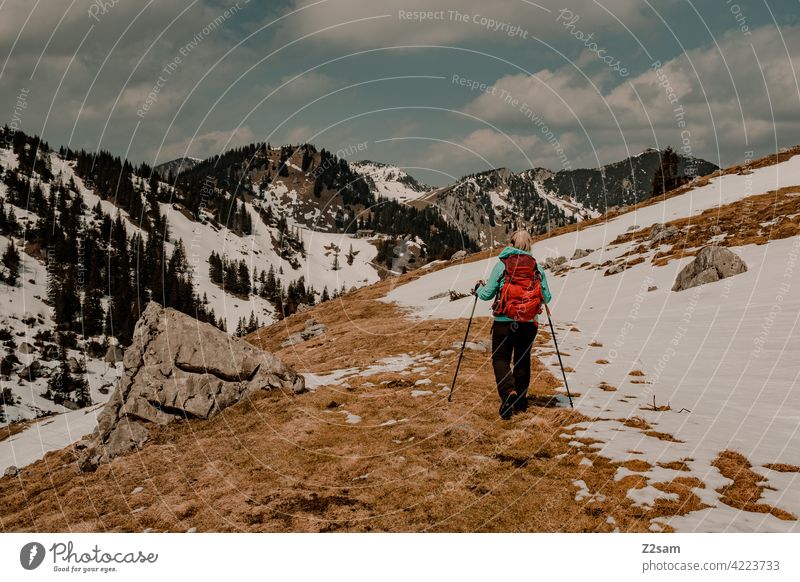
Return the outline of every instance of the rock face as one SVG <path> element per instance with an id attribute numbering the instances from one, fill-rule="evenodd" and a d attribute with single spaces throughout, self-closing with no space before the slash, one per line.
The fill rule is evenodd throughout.
<path id="1" fill-rule="evenodd" d="M 698 253 L 695 259 L 680 271 L 672 288 L 673 291 L 680 291 L 733 276 L 747 271 L 747 266 L 737 255 L 725 247 L 713 246 L 706 246 Z"/>
<path id="2" fill-rule="evenodd" d="M 90 438 L 77 444 L 81 470 L 92 470 L 100 464 L 141 446 L 148 439 L 148 426 L 166 424 L 177 419 L 206 419 L 260 390 L 278 389 L 293 393 L 305 391 L 304 378 L 272 354 L 262 351 L 242 340 L 233 338 L 209 324 L 199 322 L 187 315 L 151 302 L 144 311 L 135 328 L 132 345 L 126 350 L 123 359 L 124 371 L 110 399 L 98 417 L 98 427 Z"/>
<path id="3" fill-rule="evenodd" d="M 311 318 L 305 322 L 304 329 L 300 332 L 289 335 L 281 344 L 282 347 L 286 347 L 298 344 L 326 333 L 328 328 L 323 324 L 318 323 L 315 319 Z"/>

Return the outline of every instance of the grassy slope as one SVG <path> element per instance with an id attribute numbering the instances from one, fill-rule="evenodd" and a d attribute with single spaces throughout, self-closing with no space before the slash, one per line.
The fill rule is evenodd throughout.
<path id="1" fill-rule="evenodd" d="M 436 383 L 449 383 L 457 354 L 449 354 L 425 373 L 386 373 L 348 380 L 348 386 L 325 386 L 297 398 L 267 392 L 229 409 L 210 421 L 188 421 L 152 430 L 153 440 L 139 453 L 120 458 L 90 474 L 79 475 L 71 448 L 50 453 L 41 461 L 23 469 L 18 478 L 0 478 L 0 529 L 4 531 L 184 531 L 190 527 L 208 531 L 609 531 L 618 526 L 622 531 L 646 531 L 653 516 L 683 514 L 700 506 L 690 488 L 704 486 L 695 479 L 677 479 L 659 486 L 680 496 L 677 501 L 659 500 L 651 511 L 635 507 L 625 493 L 643 477 L 633 475 L 614 481 L 618 467 L 590 451 L 590 442 L 569 442 L 569 425 L 585 419 L 575 412 L 547 406 L 558 382 L 534 357 L 533 409 L 505 424 L 497 420 L 497 403 L 488 353 L 466 352 L 454 401 L 448 405 L 445 392 L 413 399 L 410 392 L 416 379 L 431 378 Z M 463 322 L 409 321 L 392 306 L 377 302 L 390 288 L 420 275 L 411 273 L 357 291 L 262 330 L 247 339 L 273 351 L 305 373 L 368 366 L 381 357 L 402 354 L 438 353 L 463 338 Z M 310 315 L 330 327 L 326 335 L 283 350 L 279 344 L 289 333 L 299 330 Z M 491 321 L 483 317 L 474 323 L 470 340 L 489 339 Z M 576 480 L 584 481 L 594 496 L 575 501 Z M 340 411 L 344 409 L 365 419 L 360 424 L 348 425 Z M 537 341 L 537 350 L 549 350 L 544 332 Z M 381 427 L 376 425 L 391 418 L 409 421 Z M 488 256 L 487 252 L 469 257 L 470 261 Z M 562 228 L 556 234 L 587 224 Z M 635 462 L 624 465 L 636 472 Z"/>

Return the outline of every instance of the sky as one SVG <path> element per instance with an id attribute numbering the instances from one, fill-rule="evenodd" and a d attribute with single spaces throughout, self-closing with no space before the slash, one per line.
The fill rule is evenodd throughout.
<path id="1" fill-rule="evenodd" d="M 611 163 L 651 147 L 667 147 L 725 166 L 800 143 L 800 0 L 498 0 L 307 0 L 265 1 L 0 0 L 0 122 L 46 139 L 53 146 L 106 150 L 137 163 L 157 164 L 185 155 L 204 158 L 243 144 L 263 141 L 276 145 L 310 142 L 352 160 L 367 159 L 396 164 L 428 184 L 443 185 L 464 175 L 496 167 L 568 169 Z"/>

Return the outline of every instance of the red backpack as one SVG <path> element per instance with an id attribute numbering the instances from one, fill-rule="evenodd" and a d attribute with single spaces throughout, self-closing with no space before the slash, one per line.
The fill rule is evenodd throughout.
<path id="1" fill-rule="evenodd" d="M 505 316 L 520 322 L 527 322 L 535 320 L 536 316 L 541 312 L 543 300 L 541 278 L 535 258 L 527 254 L 515 254 L 501 259 L 505 267 L 505 271 L 500 278 L 505 280 L 492 306 L 494 316 Z"/>

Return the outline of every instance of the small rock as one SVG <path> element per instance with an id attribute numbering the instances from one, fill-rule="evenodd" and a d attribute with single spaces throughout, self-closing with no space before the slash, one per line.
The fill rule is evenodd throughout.
<path id="1" fill-rule="evenodd" d="M 185 532 L 188 533 L 195 533 L 197 532 L 197 528 L 195 527 L 191 527 Z"/>
<path id="2" fill-rule="evenodd" d="M 19 346 L 18 348 L 19 352 L 26 355 L 31 354 L 35 352 L 35 350 L 34 346 L 27 342 L 22 342 Z"/>
<path id="3" fill-rule="evenodd" d="M 467 341 L 464 345 L 465 349 L 480 352 L 485 352 L 489 350 L 491 345 L 488 340 L 481 340 L 477 342 Z M 462 342 L 455 341 L 451 343 L 451 347 L 456 348 L 460 350 L 462 346 Z"/>
<path id="4" fill-rule="evenodd" d="M 543 268 L 550 270 L 559 265 L 566 263 L 567 259 L 563 255 L 558 257 L 547 257 L 542 264 Z"/>
<path id="5" fill-rule="evenodd" d="M 605 273 L 606 276 L 610 275 L 614 275 L 623 272 L 625 269 L 625 264 L 623 263 L 618 263 L 616 264 L 611 266 Z"/>
<path id="6" fill-rule="evenodd" d="M 593 249 L 576 249 L 573 254 L 571 258 L 571 260 L 575 260 L 583 258 L 587 256 L 593 252 Z"/>
<path id="7" fill-rule="evenodd" d="M 659 288 L 656 286 L 649 286 L 647 290 L 649 292 L 651 292 L 656 290 Z"/>
<path id="8" fill-rule="evenodd" d="M 311 308 L 312 307 L 307 304 L 303 303 L 299 303 L 297 306 L 296 311 L 298 313 L 302 313 L 307 311 L 311 309 Z"/>
<path id="9" fill-rule="evenodd" d="M 301 343 L 311 338 L 320 336 L 327 332 L 328 328 L 323 324 L 317 322 L 314 318 L 311 318 L 305 322 L 304 329 L 300 332 L 289 335 L 281 344 L 282 347 L 287 347 Z"/>
<path id="10" fill-rule="evenodd" d="M 452 255 L 450 259 L 452 261 L 458 261 L 462 260 L 467 256 L 467 252 L 464 250 L 459 250 Z"/>
<path id="11" fill-rule="evenodd" d="M 7 468 L 4 472 L 4 477 L 16 477 L 19 473 L 19 469 L 15 466 L 12 465 Z"/>
<path id="12" fill-rule="evenodd" d="M 132 490 L 131 494 L 134 495 L 141 493 L 143 491 L 143 487 L 139 486 L 138 486 Z"/>
<path id="13" fill-rule="evenodd" d="M 659 244 L 663 241 L 668 239 L 680 233 L 680 229 L 662 223 L 651 226 L 649 238 L 651 245 Z"/>
<path id="14" fill-rule="evenodd" d="M 124 351 L 121 347 L 114 345 L 108 347 L 104 359 L 108 363 L 114 364 L 123 360 L 124 356 Z"/>

